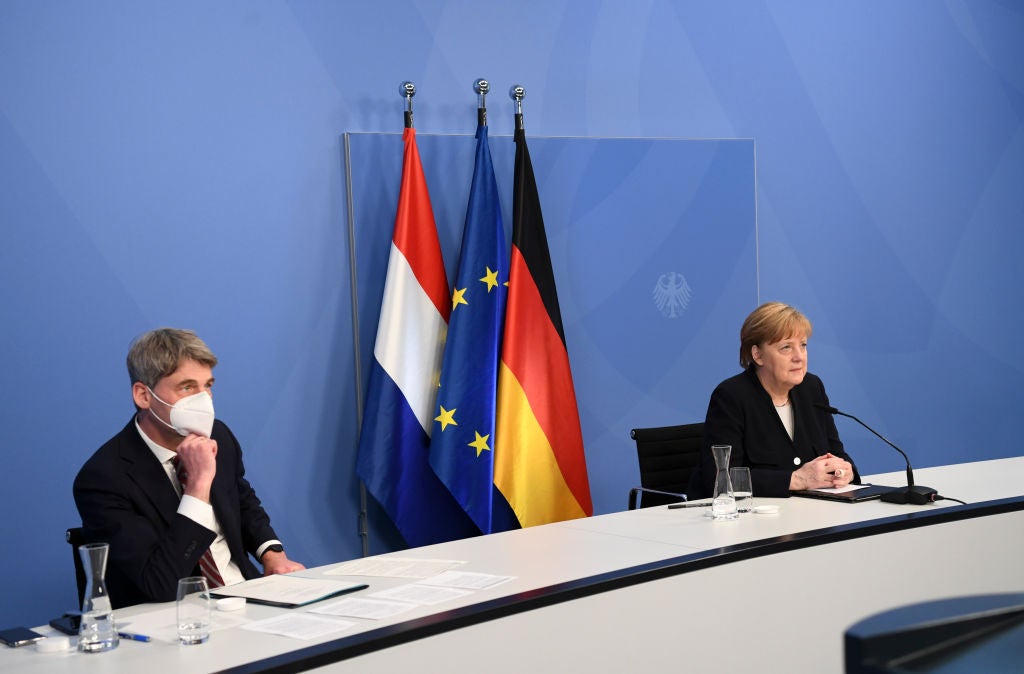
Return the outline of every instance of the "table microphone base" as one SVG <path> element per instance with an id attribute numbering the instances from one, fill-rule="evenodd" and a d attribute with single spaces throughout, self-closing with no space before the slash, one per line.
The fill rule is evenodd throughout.
<path id="1" fill-rule="evenodd" d="M 882 495 L 879 499 L 884 502 L 899 504 L 905 504 L 922 505 L 930 503 L 934 501 L 937 494 L 937 490 L 925 486 L 915 485 L 916 486 L 895 489 Z"/>

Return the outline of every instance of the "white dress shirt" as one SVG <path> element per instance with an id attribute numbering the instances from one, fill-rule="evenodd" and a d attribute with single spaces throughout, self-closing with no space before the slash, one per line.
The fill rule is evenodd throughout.
<path id="1" fill-rule="evenodd" d="M 216 537 L 210 548 L 217 566 L 225 585 L 230 585 L 243 582 L 245 578 L 236 564 L 232 561 L 230 549 L 224 537 L 211 505 L 189 495 L 184 495 L 172 461 L 178 455 L 173 451 L 162 447 L 146 435 L 136 420 L 135 424 L 141 436 L 163 467 L 175 490 L 181 498 L 177 512 L 215 533 Z M 268 541 L 261 546 L 260 553 L 267 546 L 277 541 Z"/>

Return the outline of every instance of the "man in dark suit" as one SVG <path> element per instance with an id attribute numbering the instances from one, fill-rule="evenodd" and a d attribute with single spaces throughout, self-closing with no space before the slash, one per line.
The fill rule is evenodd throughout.
<path id="1" fill-rule="evenodd" d="M 248 555 L 260 560 L 265 575 L 295 571 L 305 567 L 289 559 L 253 489 L 245 478 L 240 445 L 226 425 L 214 419 L 211 391 L 216 357 L 193 331 L 164 328 L 141 335 L 132 345 L 127 360 L 136 412 L 132 420 L 85 463 L 75 480 L 73 490 L 87 540 L 110 543 L 105 581 L 114 607 L 175 599 L 178 578 L 203 574 L 214 584 L 234 584 L 261 575 Z"/>

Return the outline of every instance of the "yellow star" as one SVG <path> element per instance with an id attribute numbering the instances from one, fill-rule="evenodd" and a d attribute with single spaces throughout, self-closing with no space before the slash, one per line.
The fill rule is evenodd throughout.
<path id="1" fill-rule="evenodd" d="M 482 451 L 491 449 L 486 445 L 490 435 L 482 436 L 476 431 L 474 432 L 476 438 L 473 443 L 468 443 L 469 446 L 474 447 L 477 451 L 477 456 L 479 457 Z"/>
<path id="2" fill-rule="evenodd" d="M 468 305 L 468 302 L 464 299 L 464 295 L 467 289 L 463 288 L 464 289 L 455 289 L 453 293 L 452 302 L 452 310 L 456 309 L 456 306 L 460 304 L 464 304 Z"/>
<path id="3" fill-rule="evenodd" d="M 442 406 L 440 406 L 440 415 L 433 420 L 440 422 L 442 426 L 442 432 L 446 429 L 447 425 L 458 425 L 454 419 L 454 415 L 457 409 L 447 410 Z"/>
<path id="4" fill-rule="evenodd" d="M 484 277 L 479 279 L 482 282 L 486 283 L 488 287 L 488 293 L 495 287 L 499 284 L 497 279 L 498 271 L 493 271 L 488 267 L 486 267 L 486 273 Z"/>

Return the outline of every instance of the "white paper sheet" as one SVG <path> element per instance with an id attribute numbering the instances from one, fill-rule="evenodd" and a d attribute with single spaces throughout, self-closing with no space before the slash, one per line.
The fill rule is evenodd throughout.
<path id="1" fill-rule="evenodd" d="M 314 608 L 309 612 L 327 615 L 352 617 L 375 620 L 384 619 L 409 611 L 418 607 L 413 603 L 376 598 L 359 598 L 351 597 Z"/>
<path id="2" fill-rule="evenodd" d="M 331 618 L 323 618 L 305 613 L 288 613 L 243 625 L 242 629 L 259 632 L 275 634 L 297 639 L 308 640 L 317 638 L 351 628 L 355 623 L 348 621 Z"/>
<path id="3" fill-rule="evenodd" d="M 427 578 L 464 564 L 464 561 L 432 559 L 396 558 L 365 558 L 348 561 L 327 571 L 325 575 L 420 578 Z"/>
<path id="4" fill-rule="evenodd" d="M 833 488 L 825 488 L 815 489 L 814 491 L 829 493 L 844 493 L 854 491 L 867 487 L 874 486 L 869 484 L 849 484 L 843 487 Z"/>
<path id="5" fill-rule="evenodd" d="M 424 605 L 432 605 L 464 597 L 472 594 L 472 592 L 465 590 L 416 584 L 408 584 L 373 593 L 372 597 L 408 602 Z"/>
<path id="6" fill-rule="evenodd" d="M 419 582 L 422 584 L 443 587 L 473 589 L 484 589 L 496 586 L 512 580 L 515 576 L 503 576 L 471 572 L 448 571 Z"/>

